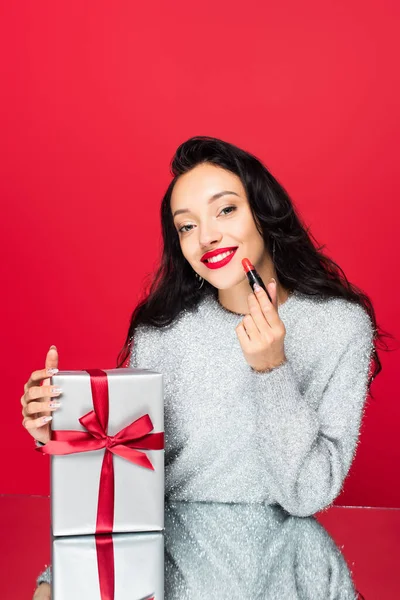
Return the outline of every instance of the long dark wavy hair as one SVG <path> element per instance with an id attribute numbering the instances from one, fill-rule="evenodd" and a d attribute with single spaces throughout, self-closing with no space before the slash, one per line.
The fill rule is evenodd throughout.
<path id="1" fill-rule="evenodd" d="M 171 163 L 172 180 L 167 189 L 161 204 L 161 218 L 163 245 L 160 263 L 143 298 L 133 311 L 125 343 L 117 358 L 117 368 L 122 367 L 129 357 L 135 329 L 138 324 L 143 324 L 161 327 L 171 324 L 183 309 L 195 307 L 205 293 L 211 292 L 217 297 L 219 291 L 205 280 L 201 288 L 194 271 L 181 252 L 178 234 L 174 226 L 171 209 L 171 196 L 178 178 L 200 164 L 208 163 L 230 171 L 239 177 L 244 187 L 257 228 L 264 239 L 265 247 L 271 256 L 280 284 L 290 291 L 297 290 L 305 295 L 343 298 L 363 306 L 371 318 L 374 330 L 374 345 L 368 383 L 368 390 L 375 376 L 383 369 L 376 349 L 379 343 L 387 351 L 387 345 L 382 342 L 382 337 L 393 337 L 378 327 L 372 302 L 364 292 L 348 281 L 342 269 L 331 259 L 322 253 L 324 246 L 319 247 L 315 239 L 296 213 L 288 194 L 282 186 L 255 156 L 227 142 L 207 136 L 195 136 L 178 146 Z"/>

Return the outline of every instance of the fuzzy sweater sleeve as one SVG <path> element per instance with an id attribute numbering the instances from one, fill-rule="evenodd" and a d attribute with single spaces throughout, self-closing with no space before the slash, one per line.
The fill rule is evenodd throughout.
<path id="1" fill-rule="evenodd" d="M 356 319 L 357 327 L 349 325 L 348 341 L 338 358 L 334 369 L 324 386 L 317 406 L 307 401 L 306 392 L 301 393 L 290 359 L 284 364 L 267 373 L 254 373 L 253 390 L 258 412 L 261 446 L 268 482 L 269 491 L 276 502 L 292 515 L 304 517 L 315 513 L 331 504 L 340 492 L 354 457 L 367 393 L 367 385 L 371 355 L 373 330 L 369 316 L 365 313 Z M 323 374 L 314 373 L 317 380 L 323 380 Z"/>
<path id="2" fill-rule="evenodd" d="M 51 583 L 52 574 L 51 565 L 49 565 L 38 577 L 36 581 L 36 585 L 38 586 L 42 583 Z"/>

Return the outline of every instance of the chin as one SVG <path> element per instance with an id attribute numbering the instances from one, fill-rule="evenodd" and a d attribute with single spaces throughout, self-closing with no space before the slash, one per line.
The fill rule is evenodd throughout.
<path id="1" fill-rule="evenodd" d="M 223 281 L 217 281 L 215 282 L 207 280 L 212 286 L 220 290 L 225 290 L 229 289 L 234 288 L 239 285 L 245 280 L 247 280 L 245 273 L 243 273 L 243 277 L 237 277 L 234 279 Z"/>

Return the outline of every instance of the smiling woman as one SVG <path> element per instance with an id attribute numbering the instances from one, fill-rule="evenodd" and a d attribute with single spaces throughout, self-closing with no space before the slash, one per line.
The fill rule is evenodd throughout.
<path id="1" fill-rule="evenodd" d="M 130 355 L 135 329 L 139 324 L 162 328 L 173 323 L 182 311 L 195 309 L 203 297 L 211 295 L 222 307 L 241 316 L 251 314 L 249 304 L 255 296 L 250 291 L 241 261 L 245 257 L 251 260 L 269 290 L 274 288 L 277 305 L 283 304 L 294 291 L 311 299 L 340 299 L 361 307 L 370 318 L 375 342 L 372 351 L 373 366 L 368 388 L 381 369 L 381 364 L 375 348 L 386 335 L 377 325 L 374 308 L 368 296 L 348 281 L 340 267 L 317 248 L 313 237 L 303 225 L 286 191 L 261 162 L 251 154 L 227 142 L 206 136 L 196 136 L 181 144 L 173 157 L 171 167 L 173 178 L 164 196 L 161 207 L 163 250 L 160 265 L 153 278 L 149 294 L 134 310 L 124 346 L 118 356 L 118 366 L 122 366 Z M 235 251 L 222 261 L 220 255 L 231 250 Z"/>
<path id="2" fill-rule="evenodd" d="M 380 339 L 371 300 L 345 278 L 341 269 L 318 249 L 298 217 L 285 190 L 256 157 L 226 142 L 210 137 L 193 137 L 179 146 L 172 162 L 173 177 L 161 204 L 163 254 L 148 295 L 133 311 L 127 338 L 118 358 L 118 367 L 125 365 L 159 371 L 164 375 L 165 457 L 165 492 L 167 499 L 191 501 L 250 502 L 278 505 L 294 516 L 309 516 L 326 507 L 338 496 L 351 466 L 357 444 L 362 416 L 372 379 L 382 370 L 375 346 Z M 242 261 L 249 259 L 267 287 L 251 290 Z"/>
<path id="3" fill-rule="evenodd" d="M 194 168 L 180 176 L 174 187 L 171 197 L 171 207 L 175 227 L 179 235 L 180 248 L 183 256 L 197 274 L 219 291 L 219 300 L 222 305 L 234 312 L 243 313 L 248 312 L 247 298 L 249 289 L 246 277 L 241 264 L 241 259 L 251 256 L 263 280 L 269 282 L 273 276 L 277 279 L 277 275 L 269 255 L 265 248 L 264 238 L 257 228 L 245 190 L 240 178 L 234 173 L 217 165 L 206 162 L 199 164 Z M 287 296 L 287 291 L 278 283 L 277 292 L 279 300 Z"/>
<path id="4" fill-rule="evenodd" d="M 161 216 L 164 247 L 160 264 L 147 297 L 134 310 L 125 345 L 120 354 L 118 367 L 130 356 L 129 365 L 160 370 L 165 378 L 166 462 L 166 495 L 179 500 L 250 501 L 276 503 L 296 516 L 310 515 L 329 505 L 340 492 L 354 457 L 365 403 L 372 381 L 382 368 L 375 348 L 385 333 L 379 333 L 372 304 L 367 295 L 348 281 L 339 266 L 317 248 L 313 239 L 300 220 L 286 191 L 255 156 L 222 140 L 200 136 L 181 143 L 172 161 L 172 180 L 162 201 Z M 249 258 L 265 283 L 267 294 L 262 288 L 252 294 L 241 261 Z"/>

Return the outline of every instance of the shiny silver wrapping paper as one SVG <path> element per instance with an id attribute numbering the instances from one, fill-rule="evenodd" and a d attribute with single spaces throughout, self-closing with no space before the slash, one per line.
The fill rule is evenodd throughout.
<path id="1" fill-rule="evenodd" d="M 115 593 L 115 600 L 144 600 L 154 595 L 155 600 L 164 600 L 164 533 L 140 533 L 128 534 L 112 534 L 114 547 Z M 99 581 L 95 536 L 73 536 L 53 538 L 52 545 L 52 600 L 101 600 Z"/>
<path id="2" fill-rule="evenodd" d="M 100 476 L 105 449 L 92 451 L 61 456 L 51 456 L 51 514 L 52 532 L 54 536 L 95 534 Z M 114 532 L 158 531 L 164 529 L 164 450 L 143 450 L 153 464 L 154 470 L 133 464 L 118 456 L 113 455 L 115 487 Z M 109 413 L 108 434 L 113 435 L 147 412 L 154 426 L 152 433 L 164 431 L 164 395 L 162 374 L 144 369 L 122 368 L 106 370 L 109 390 Z M 61 371 L 51 378 L 51 383 L 64 389 L 61 395 L 62 406 L 53 413 L 52 430 L 85 430 L 78 419 L 93 409 L 90 376 L 86 371 Z"/>

